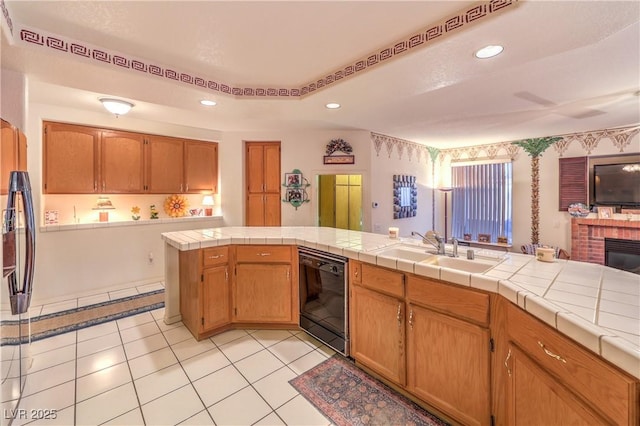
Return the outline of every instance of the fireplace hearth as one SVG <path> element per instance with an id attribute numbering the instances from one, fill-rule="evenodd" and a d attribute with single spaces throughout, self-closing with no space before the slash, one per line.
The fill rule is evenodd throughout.
<path id="1" fill-rule="evenodd" d="M 605 265 L 611 267 L 635 273 L 640 275 L 640 241 L 612 238 L 604 238 Z"/>

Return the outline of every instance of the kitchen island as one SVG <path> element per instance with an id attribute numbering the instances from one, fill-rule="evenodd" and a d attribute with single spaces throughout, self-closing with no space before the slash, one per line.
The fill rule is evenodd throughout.
<path id="1" fill-rule="evenodd" d="M 629 422 L 637 422 L 638 382 L 640 375 L 640 283 L 637 275 L 598 265 L 564 260 L 547 263 L 538 261 L 532 256 L 488 250 L 474 250 L 477 260 L 488 262 L 492 266 L 482 272 L 471 273 L 452 266 L 404 258 L 402 251 L 384 250 L 396 247 L 414 248 L 418 251 L 430 248 L 417 240 L 393 239 L 383 235 L 329 228 L 307 227 L 226 227 L 161 234 L 165 244 L 165 322 L 170 323 L 180 321 L 180 292 L 179 253 L 222 246 L 247 245 L 278 245 L 303 246 L 341 255 L 351 259 L 353 265 L 369 265 L 387 271 L 396 271 L 411 280 L 430 280 L 429 285 L 444 285 L 463 288 L 490 296 L 492 301 L 491 310 L 499 309 L 503 300 L 507 302 L 509 314 L 490 326 L 499 346 L 502 341 L 518 341 L 520 335 L 498 338 L 500 333 L 520 333 L 519 329 L 499 330 L 509 320 L 515 323 L 522 312 L 544 326 L 543 332 L 556 331 L 578 343 L 580 352 L 584 349 L 634 378 L 625 382 L 629 392 Z M 518 365 L 518 372 L 524 371 L 523 356 L 505 345 L 498 348 L 492 366 L 494 371 L 501 367 L 511 376 L 513 366 Z M 494 379 L 493 393 L 506 380 L 507 373 L 499 373 L 505 375 Z M 538 344 L 548 357 L 557 356 L 538 340 Z M 493 412 L 515 412 L 515 408 L 494 407 Z M 518 394 L 515 385 L 508 385 L 511 394 Z M 505 399 L 497 395 L 494 400 Z M 404 299 L 398 299 L 403 307 Z M 412 302 L 407 298 L 407 307 Z"/>

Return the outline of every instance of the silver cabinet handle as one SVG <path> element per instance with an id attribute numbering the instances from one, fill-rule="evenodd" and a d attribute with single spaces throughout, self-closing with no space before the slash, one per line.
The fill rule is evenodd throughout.
<path id="1" fill-rule="evenodd" d="M 225 269 L 225 281 L 228 281 L 228 269 Z"/>
<path id="2" fill-rule="evenodd" d="M 567 363 L 566 359 L 565 359 L 559 355 L 556 354 L 547 349 L 543 343 L 539 341 L 538 340 L 538 344 L 542 349 L 545 353 L 547 355 L 555 359 L 564 363 Z"/>
<path id="3" fill-rule="evenodd" d="M 511 347 L 508 352 L 508 354 L 504 362 L 504 366 L 505 366 L 509 377 L 513 376 L 512 375 L 512 373 L 510 367 L 509 368 L 508 362 L 512 354 L 511 349 Z"/>
<path id="4" fill-rule="evenodd" d="M 223 255 L 212 255 L 207 258 L 212 259 L 217 259 L 225 256 Z"/>
<path id="5" fill-rule="evenodd" d="M 264 257 L 265 256 L 270 256 L 271 254 L 272 253 L 268 253 L 262 252 L 263 253 L 259 253 L 256 255 Z"/>
<path id="6" fill-rule="evenodd" d="M 402 312 L 401 307 L 401 303 L 398 304 L 397 316 L 397 320 L 400 326 L 401 322 L 401 314 Z"/>
<path id="7" fill-rule="evenodd" d="M 413 329 L 413 309 L 410 310 L 409 319 L 409 324 L 411 329 Z"/>

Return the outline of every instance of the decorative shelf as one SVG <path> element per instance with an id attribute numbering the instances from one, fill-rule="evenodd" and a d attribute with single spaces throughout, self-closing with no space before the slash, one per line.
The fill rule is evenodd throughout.
<path id="1" fill-rule="evenodd" d="M 290 173 L 285 173 L 283 187 L 285 187 L 285 198 L 282 199 L 282 202 L 291 204 L 297 210 L 301 205 L 310 201 L 306 189 L 310 185 L 307 179 L 303 177 L 302 173 L 299 169 L 295 169 Z"/>

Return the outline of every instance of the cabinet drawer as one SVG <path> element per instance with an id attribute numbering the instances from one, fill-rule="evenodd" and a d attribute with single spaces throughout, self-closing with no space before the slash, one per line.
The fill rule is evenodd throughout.
<path id="1" fill-rule="evenodd" d="M 292 251 L 291 246 L 263 245 L 244 245 L 236 247 L 236 258 L 238 263 L 290 263 L 292 259 Z"/>
<path id="2" fill-rule="evenodd" d="M 228 249 L 228 245 L 223 247 L 216 247 L 203 249 L 203 265 L 205 268 L 208 267 L 225 264 L 229 262 Z"/>
<path id="3" fill-rule="evenodd" d="M 420 278 L 413 276 L 408 276 L 407 285 L 407 298 L 410 303 L 421 305 L 427 307 L 484 325 L 488 326 L 489 322 L 489 312 L 490 308 L 489 295 L 464 288 L 459 288 L 453 285 L 446 284 L 424 278 Z"/>
<path id="4" fill-rule="evenodd" d="M 362 264 L 362 275 L 361 282 L 364 287 L 386 294 L 400 298 L 404 298 L 404 274 L 367 264 Z"/>
<path id="5" fill-rule="evenodd" d="M 638 386 L 634 379 L 617 370 L 596 355 L 576 344 L 556 330 L 549 327 L 520 309 L 512 305 L 508 309 L 508 319 L 507 323 L 509 338 L 526 353 L 538 362 L 540 366 L 554 376 L 617 424 L 634 424 L 637 414 L 637 410 Z"/>

